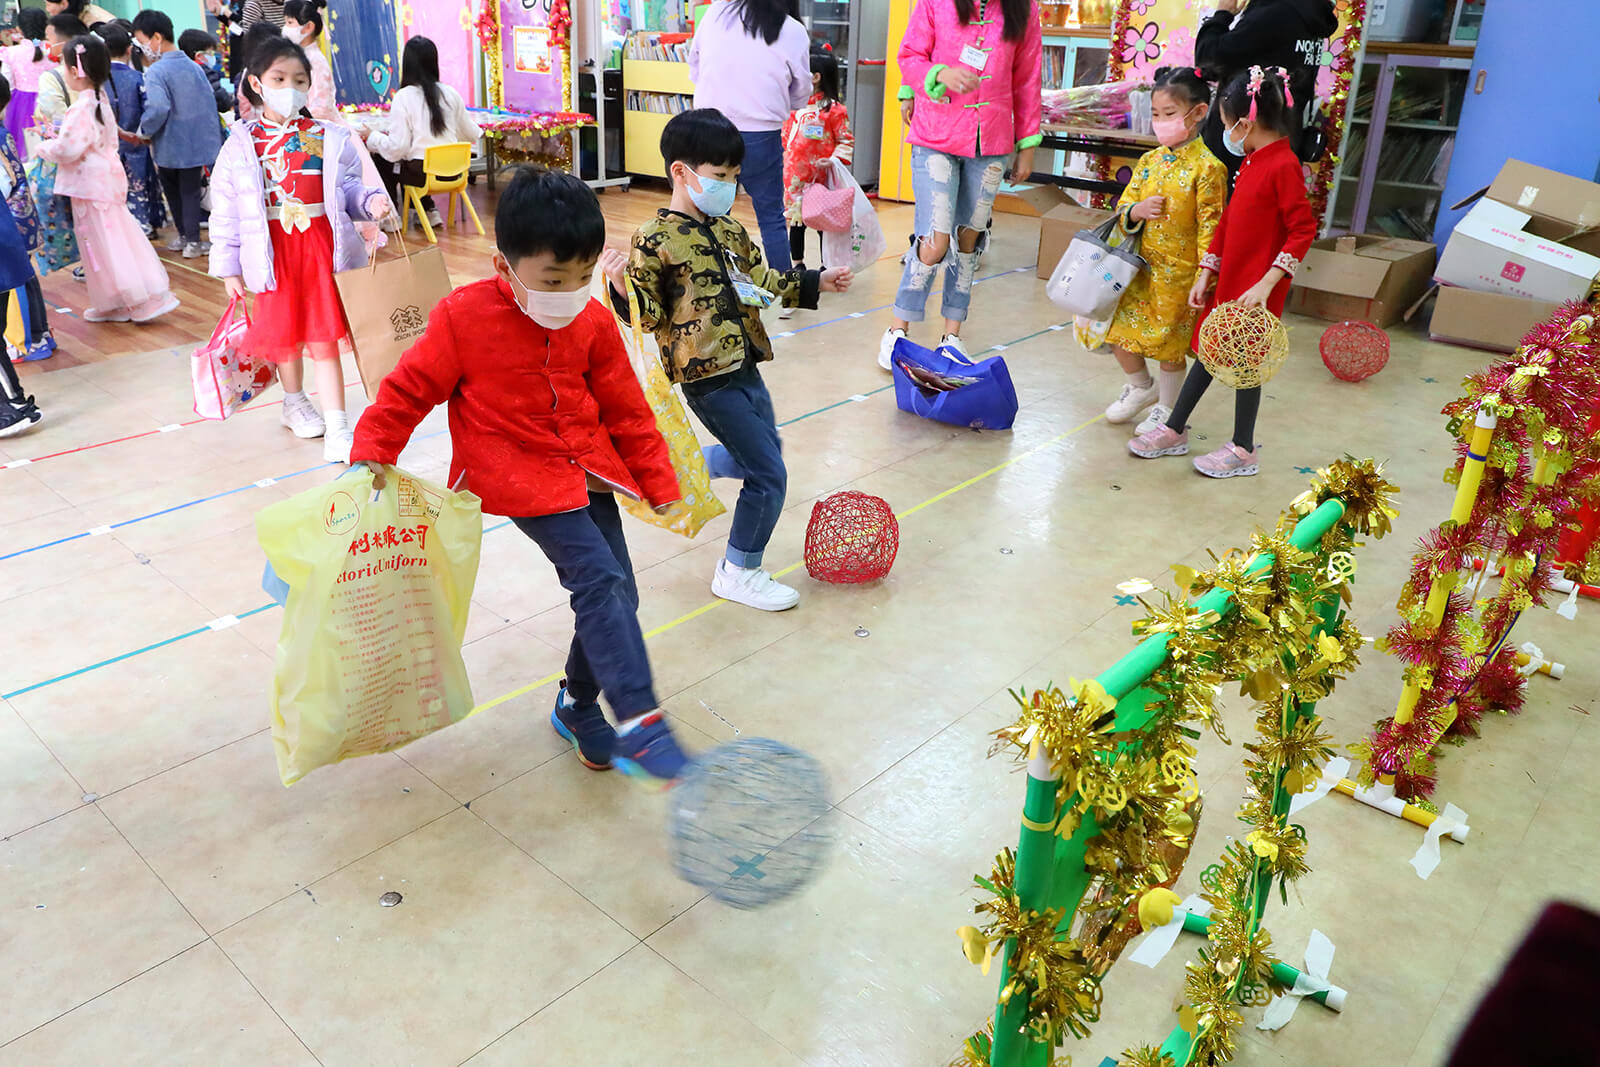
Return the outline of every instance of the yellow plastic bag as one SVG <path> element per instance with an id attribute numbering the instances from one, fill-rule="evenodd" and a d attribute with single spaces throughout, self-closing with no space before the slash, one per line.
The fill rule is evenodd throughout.
<path id="1" fill-rule="evenodd" d="M 701 447 L 685 412 L 657 358 L 653 358 L 646 353 L 636 295 L 630 281 L 628 292 L 632 339 L 623 339 L 646 398 L 655 414 L 658 430 L 666 442 L 682 496 L 665 514 L 657 515 L 647 503 L 618 495 L 619 503 L 631 514 L 642 521 L 692 539 L 711 520 L 725 513 L 725 507 L 712 490 L 710 477 Z M 606 285 L 606 301 L 610 305 L 610 286 Z"/>
<path id="2" fill-rule="evenodd" d="M 479 562 L 483 518 L 477 496 L 450 491 L 390 467 L 385 490 L 374 493 L 372 472 L 363 466 L 342 478 L 263 509 L 256 518 L 258 537 L 272 568 L 288 589 L 271 693 L 273 739 L 281 780 L 289 786 L 316 768 L 353 757 L 390 751 L 465 717 L 475 705 L 460 651 Z"/>

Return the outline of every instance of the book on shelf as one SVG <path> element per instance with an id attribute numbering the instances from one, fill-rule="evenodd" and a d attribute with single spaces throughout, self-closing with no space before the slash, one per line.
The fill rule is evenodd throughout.
<path id="1" fill-rule="evenodd" d="M 693 109 L 693 97 L 686 94 L 633 90 L 627 93 L 626 106 L 627 110 L 651 113 L 674 115 Z"/>
<path id="2" fill-rule="evenodd" d="M 690 35 L 677 33 L 636 33 L 628 38 L 626 46 L 626 58 L 641 61 L 668 62 L 687 62 L 690 45 Z"/>

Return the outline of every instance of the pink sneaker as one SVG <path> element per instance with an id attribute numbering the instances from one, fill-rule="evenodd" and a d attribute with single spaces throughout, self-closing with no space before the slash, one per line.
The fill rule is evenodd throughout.
<path id="1" fill-rule="evenodd" d="M 1194 460 L 1193 465 L 1199 473 L 1212 478 L 1225 478 L 1256 475 L 1259 469 L 1259 445 L 1255 451 L 1246 451 L 1230 442 L 1215 451 Z"/>
<path id="2" fill-rule="evenodd" d="M 1128 443 L 1128 449 L 1132 454 L 1141 458 L 1151 459 L 1167 456 L 1185 455 L 1188 451 L 1187 432 L 1181 433 L 1173 430 L 1163 423 L 1154 429 L 1131 439 Z"/>

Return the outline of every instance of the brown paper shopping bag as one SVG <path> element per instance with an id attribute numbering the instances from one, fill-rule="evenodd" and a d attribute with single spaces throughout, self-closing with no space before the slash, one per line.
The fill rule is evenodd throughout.
<path id="1" fill-rule="evenodd" d="M 368 399 L 375 398 L 383 378 L 395 368 L 404 352 L 423 335 L 431 311 L 452 289 L 442 254 L 436 246 L 411 253 L 397 233 L 402 256 L 382 260 L 375 254 L 370 266 L 339 273 L 335 278 L 350 329 L 357 367 Z"/>

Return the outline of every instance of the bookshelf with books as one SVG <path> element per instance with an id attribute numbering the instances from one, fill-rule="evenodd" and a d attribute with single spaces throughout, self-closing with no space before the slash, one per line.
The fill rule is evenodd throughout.
<path id="1" fill-rule="evenodd" d="M 635 32 L 628 37 L 623 50 L 624 130 L 624 166 L 629 173 L 643 176 L 666 177 L 659 150 L 660 136 L 667 121 L 673 115 L 692 108 L 694 87 L 689 78 L 687 60 L 690 35 L 685 33 Z"/>
<path id="2" fill-rule="evenodd" d="M 1344 141 L 1325 222 L 1329 233 L 1378 233 L 1430 242 L 1451 162 L 1472 63 L 1472 49 L 1445 45 L 1401 49 L 1369 41 L 1352 86 Z"/>

